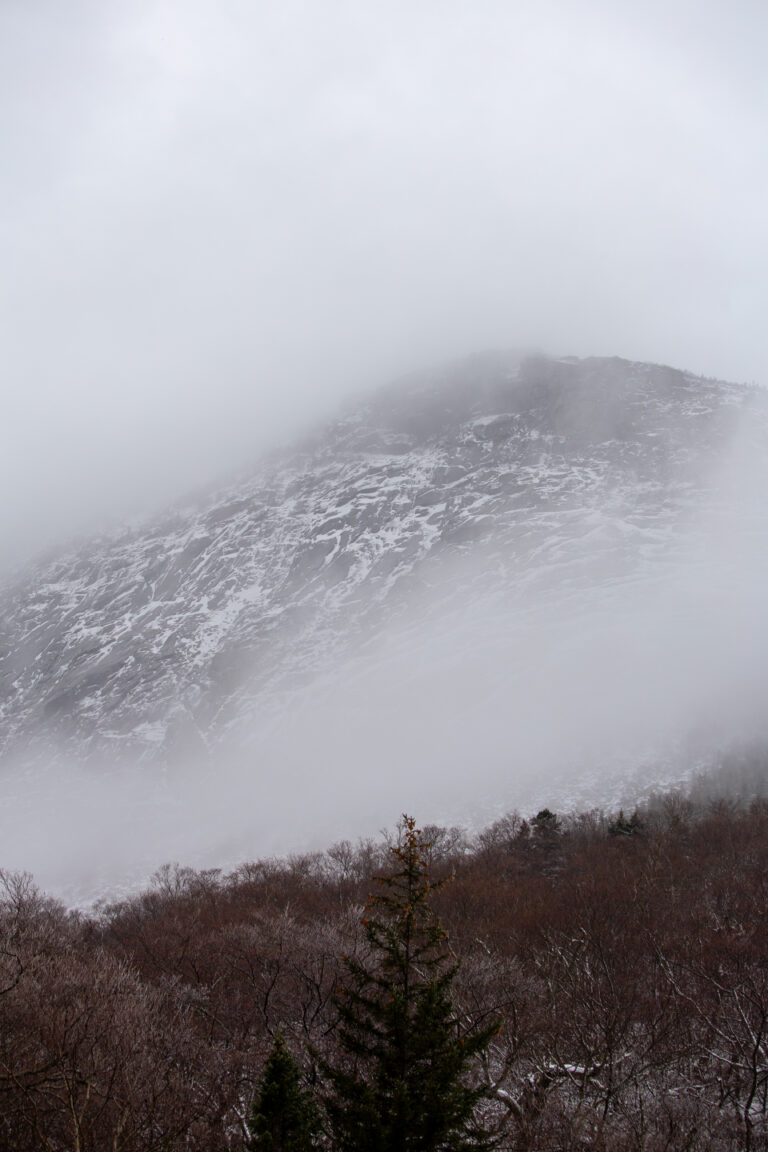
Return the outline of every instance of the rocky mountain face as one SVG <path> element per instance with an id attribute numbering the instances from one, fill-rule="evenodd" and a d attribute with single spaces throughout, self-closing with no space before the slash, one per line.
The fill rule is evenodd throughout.
<path id="1" fill-rule="evenodd" d="M 456 366 L 443 374 L 403 381 L 348 409 L 311 441 L 272 456 L 246 479 L 144 525 L 87 542 L 27 570 L 0 592 L 0 750 L 6 763 L 55 751 L 87 761 L 106 755 L 148 762 L 214 755 L 223 742 L 247 739 L 249 715 L 290 708 L 294 693 L 354 654 L 356 659 L 390 631 L 446 622 L 469 603 L 487 634 L 536 605 L 572 605 L 573 611 L 675 564 L 700 511 L 720 498 L 716 478 L 737 433 L 746 426 L 759 454 L 768 447 L 768 406 L 762 391 L 708 380 L 668 368 L 613 359 L 563 360 L 486 356 Z"/>

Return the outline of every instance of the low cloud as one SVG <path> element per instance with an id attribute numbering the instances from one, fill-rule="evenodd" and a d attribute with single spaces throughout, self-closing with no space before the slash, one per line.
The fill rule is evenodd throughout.
<path id="1" fill-rule="evenodd" d="M 142 1 L 122 9 L 81 0 L 66 7 L 43 0 L 33 6 L 8 2 L 0 14 L 0 128 L 4 143 L 0 285 L 3 395 L 0 428 L 0 538 L 5 566 L 67 536 L 167 502 L 296 431 L 351 392 L 427 363 L 488 347 L 539 346 L 557 353 L 626 355 L 735 379 L 768 380 L 762 305 L 766 292 L 764 65 L 759 52 L 764 8 L 746 0 L 725 16 L 720 5 L 522 3 L 438 4 L 252 6 L 235 0 L 224 9 L 208 0 Z"/>

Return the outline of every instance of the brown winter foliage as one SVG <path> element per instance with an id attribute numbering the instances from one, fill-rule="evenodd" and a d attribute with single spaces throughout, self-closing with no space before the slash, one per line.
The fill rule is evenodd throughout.
<path id="1" fill-rule="evenodd" d="M 454 878 L 436 893 L 435 902 L 461 967 L 453 989 L 462 1021 L 506 1021 L 475 1073 L 488 1086 L 486 1121 L 509 1151 L 768 1149 L 768 802 L 694 804 L 674 796 L 635 819 L 589 814 L 560 819 L 545 811 L 529 821 L 509 815 L 472 840 L 456 829 L 428 828 L 433 873 Z M 311 1085 L 317 1081 L 319 1055 L 333 1059 L 336 1019 L 332 995 L 344 973 L 343 957 L 366 947 L 359 921 L 372 875 L 386 868 L 386 843 L 338 844 L 325 853 L 245 865 L 231 875 L 167 867 L 143 894 L 89 916 L 73 914 L 38 893 L 28 879 L 4 875 L 0 892 L 0 1150 L 107 1152 L 244 1149 L 250 1101 L 279 1024 Z"/>

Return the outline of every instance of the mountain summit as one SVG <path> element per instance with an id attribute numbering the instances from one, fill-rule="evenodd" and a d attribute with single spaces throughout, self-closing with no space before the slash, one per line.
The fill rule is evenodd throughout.
<path id="1" fill-rule="evenodd" d="M 634 736 L 643 727 L 651 744 L 670 719 L 673 700 L 696 704 L 689 728 L 709 724 L 720 675 L 694 691 L 707 643 L 715 659 L 744 663 L 735 679 L 757 675 L 752 654 L 738 646 L 762 624 L 744 619 L 764 566 L 766 527 L 754 469 L 768 459 L 768 404 L 762 390 L 705 379 L 675 369 L 617 359 L 526 359 L 491 354 L 397 383 L 350 407 L 312 439 L 274 455 L 243 480 L 144 525 L 94 540 L 29 569 L 0 594 L 0 743 L 6 764 L 54 756 L 97 765 L 102 759 L 163 765 L 215 761 L 224 747 L 247 748 L 265 732 L 291 732 L 310 696 L 342 728 L 377 700 L 375 730 L 391 739 L 407 707 L 399 753 L 415 774 L 436 729 L 457 725 L 464 758 L 492 731 L 498 770 L 512 794 L 514 748 L 527 748 L 524 721 L 534 713 L 545 730 L 578 720 L 592 759 L 614 755 L 615 709 L 633 712 L 626 762 L 652 754 Z M 568 737 L 547 746 L 550 765 L 574 748 Z M 714 641 L 702 622 L 724 624 Z"/>

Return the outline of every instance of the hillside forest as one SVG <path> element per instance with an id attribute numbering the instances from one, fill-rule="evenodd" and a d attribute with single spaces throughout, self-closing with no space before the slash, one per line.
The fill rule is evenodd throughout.
<path id="1" fill-rule="evenodd" d="M 634 812 L 507 815 L 479 833 L 417 824 L 410 816 L 379 840 L 343 841 L 322 852 L 246 863 L 230 874 L 167 865 L 144 892 L 85 912 L 72 911 L 41 893 L 27 875 L 3 874 L 0 907 L 0 1149 L 4 1152 L 241 1152 L 258 1149 L 502 1149 L 511 1152 L 768 1149 L 768 801 L 709 790 L 656 796 Z"/>

